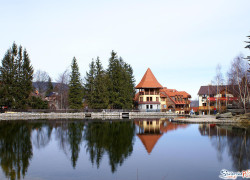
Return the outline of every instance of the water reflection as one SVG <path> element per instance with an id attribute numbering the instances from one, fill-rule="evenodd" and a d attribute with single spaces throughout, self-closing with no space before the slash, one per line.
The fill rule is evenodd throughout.
<path id="1" fill-rule="evenodd" d="M 0 160 L 2 169 L 8 179 L 20 179 L 22 175 L 22 177 L 24 177 L 28 169 L 29 164 L 33 154 L 32 155 L 32 150 L 31 135 L 32 127 L 30 124 L 26 123 L 1 123 L 0 128 Z"/>
<path id="2" fill-rule="evenodd" d="M 250 128 L 242 128 L 230 126 L 215 125 L 211 124 L 206 124 L 208 125 L 200 125 L 199 128 L 200 134 L 204 136 L 209 136 L 211 140 L 212 145 L 217 151 L 217 156 L 219 161 L 222 161 L 222 155 L 226 148 L 227 150 L 228 148 L 228 153 L 232 159 L 234 169 L 239 171 L 249 169 L 250 167 Z"/>
<path id="3" fill-rule="evenodd" d="M 107 153 L 109 158 L 109 163 L 111 167 L 111 171 L 114 172 L 117 170 L 118 165 L 121 166 L 126 158 L 132 154 L 133 148 L 134 139 L 135 131 L 135 126 L 132 121 L 122 122 L 109 122 L 98 122 L 90 123 L 86 126 L 86 130 L 84 134 L 84 138 L 87 143 L 85 148 L 90 155 L 90 159 L 93 165 L 95 162 L 98 169 L 104 153 Z"/>
<path id="4" fill-rule="evenodd" d="M 164 133 L 175 130 L 179 128 L 185 128 L 189 125 L 185 124 L 181 124 L 173 123 L 166 119 L 166 118 L 163 118 L 159 119 L 137 119 L 136 118 L 135 123 L 139 128 L 137 135 L 143 144 L 145 148 L 149 155 L 151 153 L 157 142 Z"/>
<path id="5" fill-rule="evenodd" d="M 33 141 L 33 144 L 37 149 L 44 148 L 48 145 L 51 139 L 51 135 L 53 128 L 54 127 L 49 124 L 35 123 L 34 125 L 33 123 L 32 129 L 36 129 L 32 132 L 34 133 L 32 143 Z"/>
<path id="6" fill-rule="evenodd" d="M 57 120 L 49 121 L 10 121 L 0 122 L 0 164 L 3 172 L 8 179 L 20 179 L 25 177 L 33 155 L 33 148 L 38 149 L 45 149 L 53 142 L 61 150 L 65 153 L 65 156 L 57 156 L 63 159 L 67 156 L 71 163 L 72 169 L 77 168 L 81 149 L 88 157 L 90 163 L 98 169 L 102 161 L 105 157 L 108 159 L 110 168 L 112 173 L 116 172 L 117 170 L 132 154 L 135 141 L 135 134 L 138 137 L 148 153 L 149 154 L 153 152 L 160 138 L 170 131 L 187 128 L 189 125 L 186 124 L 178 124 L 171 122 L 166 119 L 137 119 L 133 121 L 120 121 L 116 120 L 110 121 L 102 121 L 88 120 L 76 121 L 72 120 L 64 121 Z M 232 160 L 233 167 L 237 170 L 249 169 L 250 159 L 250 132 L 249 128 L 238 128 L 231 126 L 207 125 L 199 125 L 199 131 L 201 135 L 210 137 L 212 146 L 217 150 L 217 156 L 219 161 L 223 160 L 223 153 L 227 152 Z M 197 133 L 197 126 L 190 125 L 195 128 Z M 40 151 L 34 151 L 36 154 Z"/>

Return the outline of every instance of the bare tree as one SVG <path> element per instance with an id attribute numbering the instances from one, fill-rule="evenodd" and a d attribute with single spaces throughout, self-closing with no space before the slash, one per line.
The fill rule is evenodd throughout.
<path id="1" fill-rule="evenodd" d="M 62 73 L 60 74 L 57 80 L 58 85 L 57 83 L 56 89 L 58 93 L 59 103 L 60 109 L 67 109 L 68 107 L 68 86 L 70 75 L 69 70 L 67 69 Z"/>
<path id="2" fill-rule="evenodd" d="M 240 105 L 244 108 L 246 114 L 246 110 L 248 103 L 249 105 L 250 98 L 249 94 L 250 82 L 250 77 L 248 71 L 248 66 L 247 62 L 243 59 L 243 55 L 241 54 L 237 56 L 236 56 L 232 62 L 230 69 L 228 73 L 228 80 L 233 87 L 237 89 L 235 92 L 236 92 L 239 100 Z"/>
<path id="3" fill-rule="evenodd" d="M 215 83 L 217 87 L 217 97 L 218 95 L 219 94 L 221 89 L 220 86 L 222 86 L 224 84 L 224 80 L 223 75 L 221 71 L 221 64 L 217 64 L 216 69 L 216 75 L 214 79 L 215 79 Z M 220 96 L 219 96 L 216 102 L 216 106 L 217 110 L 219 105 L 219 113 L 220 111 L 221 113 L 221 109 L 220 106 L 221 108 L 220 101 Z"/>
<path id="4" fill-rule="evenodd" d="M 46 93 L 45 92 L 47 89 L 47 84 L 49 77 L 48 73 L 45 71 L 43 71 L 39 69 L 38 72 L 37 70 L 34 76 L 34 82 L 35 82 L 37 87 L 36 87 L 38 90 L 40 94 Z"/>

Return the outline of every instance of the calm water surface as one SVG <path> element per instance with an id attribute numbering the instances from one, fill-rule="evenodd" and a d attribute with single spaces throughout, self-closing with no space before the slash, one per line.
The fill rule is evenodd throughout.
<path id="1" fill-rule="evenodd" d="M 137 119 L 132 121 L 86 120 L 79 121 L 74 120 L 62 121 L 58 120 L 44 121 L 0 121 L 0 179 L 65 180 L 77 179 L 102 180 L 149 180 L 160 179 L 158 180 L 200 179 L 204 180 L 219 179 L 220 170 L 224 169 L 235 171 L 249 169 L 250 161 L 250 128 L 243 129 L 230 126 L 213 125 L 179 124 L 171 122 L 166 119 Z"/>

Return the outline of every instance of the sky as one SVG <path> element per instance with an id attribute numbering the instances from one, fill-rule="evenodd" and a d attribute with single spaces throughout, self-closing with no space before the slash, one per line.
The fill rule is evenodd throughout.
<path id="1" fill-rule="evenodd" d="M 148 68 L 150 68 L 160 83 L 165 87 L 188 92 L 195 100 L 200 86 L 209 84 L 214 79 L 217 64 L 221 64 L 223 75 L 227 72 L 234 57 L 241 53 L 245 56 L 250 55 L 250 51 L 244 48 L 250 34 L 250 0 L 211 0 L 207 1 L 195 0 L 102 0 L 45 0 L 41 1 L 27 0 L 0 0 L 0 58 L 1 60 L 14 41 L 27 49 L 35 71 L 40 70 L 46 71 L 55 82 L 61 72 L 69 69 L 74 55 L 77 59 L 82 79 L 89 69 L 89 63 L 98 56 L 106 69 L 112 49 L 132 66 L 137 85 Z"/>

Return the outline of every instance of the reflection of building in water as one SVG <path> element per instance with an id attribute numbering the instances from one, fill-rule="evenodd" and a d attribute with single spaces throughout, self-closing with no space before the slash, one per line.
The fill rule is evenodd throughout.
<path id="1" fill-rule="evenodd" d="M 210 136 L 208 137 L 217 136 L 226 136 L 231 135 L 232 127 L 228 126 L 220 126 L 213 124 L 200 124 L 199 127 L 200 134 L 203 136 Z"/>
<path id="2" fill-rule="evenodd" d="M 151 119 L 139 120 L 135 120 L 135 123 L 139 128 L 137 135 L 140 139 L 148 153 L 150 154 L 152 151 L 157 142 L 163 134 L 181 127 L 181 128 L 185 128 L 189 125 L 183 124 L 178 124 L 170 122 L 164 118 L 160 119 Z"/>

